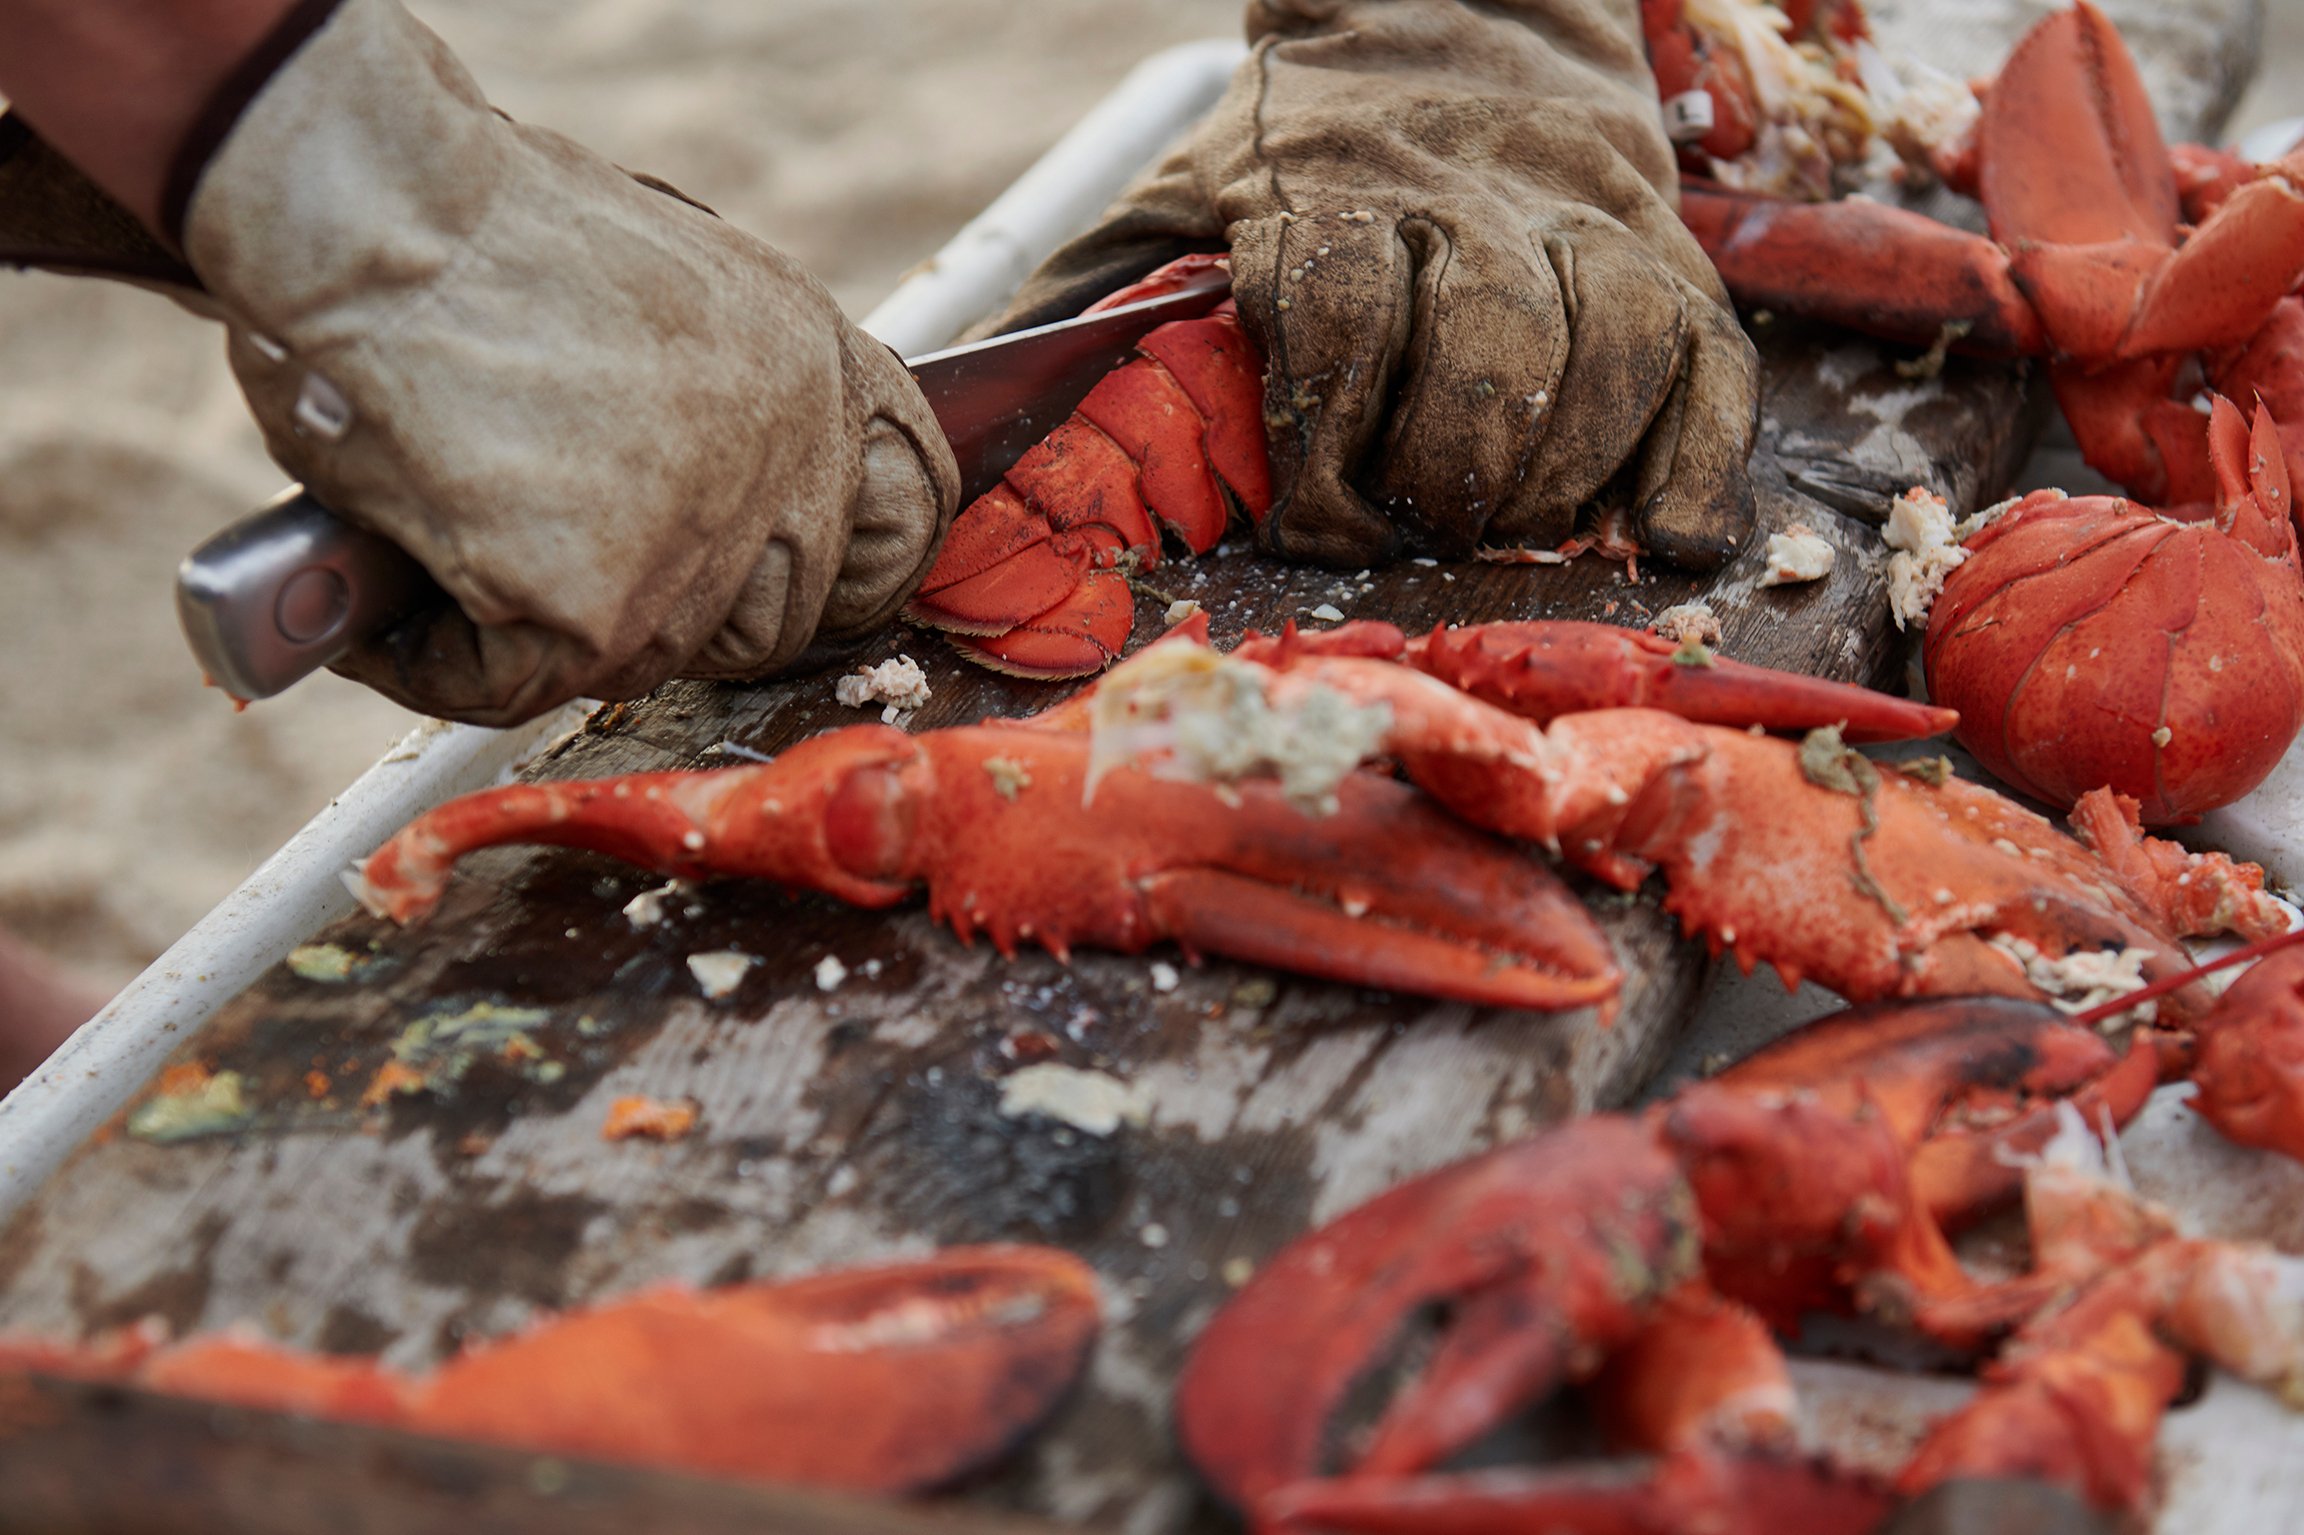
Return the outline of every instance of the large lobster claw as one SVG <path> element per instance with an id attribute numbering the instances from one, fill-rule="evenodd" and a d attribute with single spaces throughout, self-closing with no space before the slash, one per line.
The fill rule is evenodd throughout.
<path id="1" fill-rule="evenodd" d="M 2057 350 L 2091 363 L 2124 360 L 2162 352 L 2239 344 L 2255 334 L 2304 272 L 2304 198 L 2282 175 L 2258 180 L 2232 195 L 2198 233 L 2177 248 L 2180 207 L 2174 167 L 2140 74 L 2114 26 L 2086 0 L 2035 25 L 2014 50 L 1985 100 L 1979 185 L 1995 237 L 2010 249 L 2013 274 L 2038 311 Z"/>
<path id="2" fill-rule="evenodd" d="M 1326 1474 L 1349 1388 L 1384 1360 L 1422 1310 L 1451 1307 L 1452 1323 L 1420 1377 L 1396 1395 L 1351 1475 L 1401 1474 L 1427 1467 L 1557 1386 L 1596 1366 L 1602 1354 L 1638 1333 L 1649 1306 L 1694 1273 L 1696 1215 L 1677 1167 L 1635 1123 L 1599 1116 L 1550 1131 L 1400 1185 L 1285 1249 L 1205 1328 L 1178 1383 L 1177 1414 L 1185 1450 L 1218 1492 L 1243 1510 L 1291 1483 Z"/>
<path id="3" fill-rule="evenodd" d="M 2088 463 L 2143 500 L 2159 505 L 2205 503 L 2216 495 L 2203 417 L 2192 405 L 2203 378 L 2210 390 L 2273 410 L 2290 456 L 2304 461 L 2304 295 L 2304 154 L 2257 168 L 2196 148 L 2173 154 L 2163 141 L 2141 77 L 2114 27 L 2091 3 L 2047 14 L 2017 46 L 1985 98 L 1969 163 L 1993 233 L 1984 240 L 1868 200 L 1794 205 L 1695 182 L 1684 188 L 1683 215 L 1740 304 L 1820 318 L 1897 340 L 1995 356 L 2048 355 L 2055 394 Z"/>
<path id="4" fill-rule="evenodd" d="M 1558 1009 L 1607 1002 L 1620 979 L 1608 942 L 1574 896 L 1542 866 L 1443 814 L 1409 789 L 1373 773 L 1352 773 L 1338 787 L 1334 814 L 1307 814 L 1267 783 L 1220 789 L 1123 770 L 1105 775 L 1088 801 L 1089 737 L 1058 731 L 993 725 L 909 735 L 873 724 L 818 736 L 759 766 L 500 788 L 454 800 L 411 823 L 366 862 L 359 891 L 371 910 L 403 922 L 432 908 L 458 856 L 484 846 L 528 841 L 593 849 L 679 877 L 741 876 L 823 891 L 864 906 L 889 906 L 924 885 L 932 912 L 966 940 L 983 931 L 1005 955 L 1029 939 L 1063 958 L 1075 943 L 1133 953 L 1160 942 L 1356 983 L 1493 1005 Z"/>
<path id="5" fill-rule="evenodd" d="M 1852 1000 L 1972 991 L 2031 996 L 2087 989 L 2057 963 L 2069 954 L 2122 950 L 2148 980 L 2187 968 L 2159 907 L 2076 842 L 1993 792 L 1961 781 L 1880 770 L 1823 730 L 1798 743 L 1683 720 L 1651 709 L 1609 709 L 1567 714 L 1542 728 L 1408 666 L 1301 640 L 1259 646 L 1276 664 L 1156 646 L 1103 681 L 1091 710 L 1119 758 L 1150 761 L 1160 770 L 1228 779 L 1270 770 L 1267 764 L 1208 748 L 1241 695 L 1254 694 L 1282 718 L 1339 697 L 1384 722 L 1376 743 L 1414 782 L 1466 821 L 1547 847 L 1599 879 L 1629 890 L 1660 870 L 1669 884 L 1665 905 L 1689 934 L 1735 950 L 1746 968 L 1765 958 L 1792 984 L 1809 976 Z M 2283 920 L 2260 891 L 2231 909 L 2234 926 Z M 2170 1015 L 2202 1011 L 2208 998 L 2196 988 L 2163 1004 Z"/>
<path id="6" fill-rule="evenodd" d="M 0 1339 L 0 1368 L 64 1373 L 236 1405 L 377 1423 L 416 1432 L 660 1467 L 858 1491 L 893 1492 L 936 1486 L 1004 1454 L 1043 1420 L 1077 1375 L 1099 1326 L 1095 1276 L 1081 1261 L 1051 1248 L 955 1248 L 921 1261 L 701 1292 L 670 1286 L 545 1321 L 514 1337 L 476 1347 L 426 1374 L 400 1373 L 366 1358 L 329 1358 L 225 1334 L 158 1349 L 101 1342 L 81 1349 Z"/>

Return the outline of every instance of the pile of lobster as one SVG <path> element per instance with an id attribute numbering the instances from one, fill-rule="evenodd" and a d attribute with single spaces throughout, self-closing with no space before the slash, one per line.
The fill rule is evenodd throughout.
<path id="1" fill-rule="evenodd" d="M 909 735 L 875 724 L 829 732 L 759 766 L 487 789 L 421 816 L 364 864 L 361 887 L 375 910 L 408 921 L 436 904 L 462 854 L 511 841 L 595 848 L 673 875 L 762 877 L 881 907 L 920 889 L 963 936 L 1140 950 L 1159 940 L 1375 985 L 1526 1007 L 1603 1006 L 1619 981 L 1605 940 L 1532 847 L 1625 889 L 1658 872 L 1691 935 L 1870 1004 L 1833 1017 L 1641 1115 L 1597 1115 L 1422 1177 L 1309 1235 L 1275 1259 L 1206 1330 L 1179 1385 L 1178 1427 L 1194 1463 L 1262 1529 L 1405 1530 L 1506 1517 L 1542 1529 L 1873 1529 L 1897 1501 L 1952 1478 L 2031 1476 L 2105 1509 L 2142 1502 L 2158 1417 L 2198 1356 L 2255 1379 L 2304 1384 L 2304 1296 L 2289 1258 L 2181 1236 L 2167 1216 L 2084 1174 L 2088 1123 L 2124 1123 L 2161 1078 L 2189 1077 L 2205 1114 L 2234 1138 L 2304 1156 L 2304 962 L 2282 955 L 2215 1000 L 2176 940 L 2224 930 L 2276 943 L 2288 920 L 2252 868 L 2144 836 L 2126 802 L 2091 796 L 2074 839 L 1983 787 L 1874 764 L 1844 743 L 1941 730 L 1945 712 L 1593 625 L 1501 625 L 1405 637 L 1372 623 L 1210 650 L 1195 624 L 1123 665 L 1089 693 L 1039 717 Z M 1060 1399 L 1094 1332 L 1093 1281 L 1074 1259 L 1037 1249 L 957 1249 L 920 1264 L 702 1294 L 662 1290 L 553 1321 L 416 1375 L 229 1338 L 0 1345 L 0 1363 L 516 1444 L 881 1491 L 941 1483 L 1011 1446 Z M 1889 1486 L 1793 1452 L 1791 1391 L 1771 1331 L 1826 1310 L 1860 1311 L 1978 1352 L 1987 1384 Z M 1618 1440 L 1646 1466 L 1464 1480 L 1421 1476 L 1497 1421 L 1568 1383 L 1591 1383 Z M 1452 1318 L 1422 1372 L 1339 1461 L 1346 1400 L 1436 1305 Z M 1964 1271 L 1943 1235 L 2023 1192 L 2035 1267 L 1991 1284 Z M 822 1442 L 830 1404 L 847 1453 Z"/>
<path id="2" fill-rule="evenodd" d="M 1262 1531 L 1873 1531 L 1903 1502 L 1969 1478 L 2030 1478 L 2103 1511 L 2147 1506 L 2154 1436 L 2193 1359 L 2304 1392 L 2304 1274 L 2294 1257 L 2195 1237 L 2106 1175 L 2093 1133 L 2128 1121 L 2158 1082 L 2189 1080 L 2200 1112 L 2233 1140 L 2304 1158 L 2304 951 L 2279 952 L 2216 998 L 2180 940 L 2229 932 L 2269 949 L 2290 926 L 2255 869 L 2144 834 L 2251 786 L 2304 718 L 2304 600 L 2288 470 L 2304 417 L 2303 163 L 2257 170 L 2163 150 L 2117 38 L 2086 5 L 2043 22 L 1989 92 L 1973 142 L 1934 159 L 1980 186 L 1997 244 L 1863 204 L 1795 205 L 1691 187 L 1687 212 L 1742 297 L 1920 339 L 2041 355 L 2090 458 L 2143 496 L 2204 504 L 2159 514 L 2106 498 L 2028 497 L 1972 538 L 1938 601 L 1925 653 L 1938 708 L 1734 663 L 1703 648 L 1591 624 L 1489 625 L 1411 639 L 1379 623 L 1209 647 L 1201 618 L 1041 716 L 913 735 L 878 724 L 825 733 L 760 766 L 494 788 L 426 813 L 365 862 L 357 888 L 377 915 L 422 918 L 471 850 L 522 841 L 596 850 L 681 878 L 756 877 L 882 909 L 919 895 L 964 940 L 1217 954 L 1346 981 L 1511 1008 L 1608 1010 L 1623 980 L 1607 939 L 1552 866 L 1628 891 L 1658 876 L 1688 936 L 1858 1004 L 1641 1113 L 1591 1116 L 1404 1183 L 1283 1250 L 1204 1330 L 1176 1393 L 1179 1437 L 1209 1484 Z M 0 1339 L 0 1364 L 553 1450 L 881 1492 L 943 1484 L 1004 1453 L 1054 1408 L 1093 1344 L 1094 1279 L 1075 1259 L 1039 1248 L 990 1248 L 781 1284 L 653 1292 L 556 1319 L 415 1374 L 228 1337 L 167 1343 L 139 1329 L 78 1345 Z M 1132 630 L 1131 572 L 1160 559 L 1163 528 L 1197 551 L 1270 506 L 1259 359 L 1223 310 L 1161 331 L 959 523 L 912 609 L 1003 670 L 1064 677 L 1112 664 Z M 1803 1454 L 1778 1335 L 1814 1312 L 1858 1313 L 1970 1353 L 1984 1386 L 1887 1482 Z M 1706 94 L 1704 155 L 1735 156 L 1767 105 L 1706 6 L 1644 5 L 1668 91 Z M 1586 1387 L 1623 1463 L 1455 1476 L 1437 1468 L 1501 1421 L 1565 1387 Z M 2074 837 L 1987 788 L 1851 748 L 1954 728 L 2004 778 L 2073 807 Z M 2021 1197 L 2031 1267 L 1991 1281 L 1962 1267 L 1946 1235 Z M 1858 42 L 1862 13 L 1848 0 L 1794 16 L 1796 34 Z"/>
<path id="3" fill-rule="evenodd" d="M 1801 203 L 1714 182 L 1818 102 L 1853 115 L 1846 133 L 1801 129 L 1801 142 L 1848 140 L 1838 158 L 1855 160 L 1887 109 L 1864 93 L 1882 74 L 1855 0 L 1790 7 L 1790 19 L 1744 0 L 1649 0 L 1642 12 L 1665 95 L 1703 101 L 1708 131 L 1688 144 L 1682 212 L 1741 305 L 1833 321 L 1891 339 L 1988 356 L 2039 355 L 2088 462 L 2147 503 L 2039 492 L 1969 541 L 1923 651 L 1932 692 L 1962 714 L 1961 741 L 2010 785 L 2062 807 L 2104 784 L 2137 800 L 2148 825 L 2190 820 L 2261 783 L 2304 723 L 2304 599 L 2289 482 L 2304 450 L 2304 153 L 2256 167 L 2208 148 L 2164 145 L 2139 76 L 2116 32 L 2087 2 L 2044 19 L 2020 44 L 1961 131 L 1942 130 L 1914 153 L 1984 203 L 1993 237 L 1978 237 L 1875 200 Z M 1260 525 L 1274 497 L 1263 441 L 1263 362 L 1228 304 L 1206 318 L 1165 326 L 993 491 L 964 511 L 908 613 L 992 668 L 1032 677 L 1086 676 L 1118 659 L 1133 629 L 1132 574 L 1162 560 L 1162 529 L 1195 554 L 1222 538 L 1232 509 Z M 1105 300 L 1110 306 L 1163 292 L 1208 256 L 1193 257 Z M 1809 84 L 1786 85 L 1793 59 Z"/>

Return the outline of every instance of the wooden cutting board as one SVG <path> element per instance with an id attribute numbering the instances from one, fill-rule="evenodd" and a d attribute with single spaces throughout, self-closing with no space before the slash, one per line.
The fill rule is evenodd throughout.
<path id="1" fill-rule="evenodd" d="M 1156 990 L 1148 961 L 1082 953 L 1071 966 L 963 948 L 916 911 L 881 916 L 733 883 L 674 900 L 664 923 L 636 928 L 620 909 L 656 880 L 592 855 L 505 851 L 472 859 L 431 921 L 405 932 L 362 917 L 331 925 L 300 965 L 277 968 L 185 1041 L 177 1059 L 242 1074 L 247 1117 L 163 1144 L 118 1126 L 78 1152 L 0 1235 L 0 1329 L 74 1336 L 156 1314 L 183 1332 L 247 1320 L 281 1341 L 419 1366 L 532 1315 L 666 1279 L 715 1284 L 993 1239 L 1048 1240 L 1082 1253 L 1105 1279 L 1109 1322 L 1087 1381 L 1036 1444 L 966 1500 L 1147 1535 L 1210 1526 L 1218 1517 L 1171 1448 L 1167 1389 L 1192 1337 L 1243 1275 L 1298 1233 L 1407 1176 L 1576 1112 L 1624 1101 L 1671 1045 L 1700 999 L 1706 968 L 1645 895 L 1594 900 L 1631 977 L 1615 1024 L 1428 1003 L 1215 963 Z M 1827 580 L 1761 590 L 1756 556 L 1706 582 L 1584 558 L 1564 567 L 1412 564 L 1366 574 L 1280 567 L 1234 546 L 1150 573 L 1150 585 L 1208 608 L 1219 644 L 1324 608 L 1403 624 L 1562 616 L 1629 624 L 1700 595 L 1720 614 L 1731 656 L 1858 682 L 1895 684 L 1907 649 L 1888 618 L 1876 522 L 1894 492 L 1925 483 L 1966 514 L 2005 491 L 2042 415 L 2021 368 L 1953 361 L 1934 377 L 1907 377 L 1894 351 L 1779 322 L 1757 328 L 1767 369 L 1763 436 L 1753 467 L 1765 533 L 1806 522 L 1839 551 Z M 750 688 L 685 684 L 602 714 L 529 770 L 544 779 L 720 764 L 868 716 L 838 706 L 827 675 Z M 2257 13 L 2248 0 L 2114 6 L 2178 132 L 2212 124 L 2238 95 Z M 1046 1054 L 1131 1084 L 1149 1115 L 1106 1136 L 1000 1110 L 1001 1081 L 1021 1060 Z M 2015 0 L 1879 5 L 1885 42 L 1981 71 L 2036 12 Z M 863 658 L 910 652 L 930 669 L 935 700 L 906 723 L 914 730 L 1043 708 L 1056 693 L 959 664 L 936 638 L 906 632 Z M 675 1145 L 601 1141 L 607 1103 L 632 1092 L 698 1103 L 698 1130 Z M 734 995 L 705 1000 L 684 961 L 723 948 L 761 957 Z M 363 1108 L 362 1095 L 392 1060 L 429 1074 L 432 1087 Z M 1138 637 L 1158 632 L 1158 602 L 1143 602 Z M 848 977 L 820 988 L 827 957 Z"/>

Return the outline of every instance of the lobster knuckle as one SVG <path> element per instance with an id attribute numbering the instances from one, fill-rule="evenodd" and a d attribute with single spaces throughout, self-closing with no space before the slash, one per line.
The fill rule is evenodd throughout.
<path id="1" fill-rule="evenodd" d="M 2196 1027 L 2199 1054 L 2191 1076 L 2199 1089 L 2195 1107 L 2229 1138 L 2244 1145 L 2266 1147 L 2304 1160 L 2304 955 L 2293 949 L 2263 959 L 2229 988 Z"/>

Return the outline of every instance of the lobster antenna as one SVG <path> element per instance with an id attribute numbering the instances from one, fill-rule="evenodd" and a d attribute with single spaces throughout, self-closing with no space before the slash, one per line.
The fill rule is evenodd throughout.
<path id="1" fill-rule="evenodd" d="M 2215 959 L 2177 973 L 2072 1016 L 2074 1023 L 2092 1026 L 2184 987 L 2208 974 L 2261 958 L 2304 941 L 2304 926 L 2254 942 Z"/>

